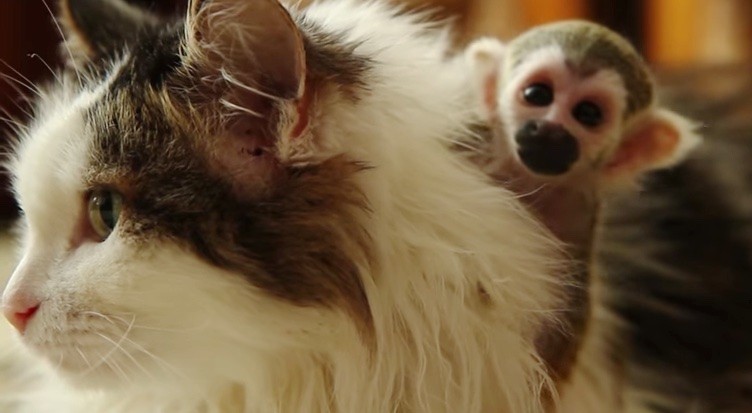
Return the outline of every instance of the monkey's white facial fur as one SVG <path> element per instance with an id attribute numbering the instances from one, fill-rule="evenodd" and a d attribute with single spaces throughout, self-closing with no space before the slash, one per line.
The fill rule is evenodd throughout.
<path id="1" fill-rule="evenodd" d="M 500 160 L 511 159 L 533 174 L 555 179 L 570 179 L 575 176 L 580 183 L 586 178 L 605 181 L 603 187 L 613 187 L 632 182 L 646 171 L 669 167 L 682 160 L 701 141 L 692 122 L 675 113 L 656 106 L 649 95 L 639 107 L 630 109 L 628 103 L 634 92 L 626 89 L 627 82 L 615 68 L 627 64 L 645 65 L 638 59 L 627 61 L 628 57 L 615 55 L 611 58 L 626 60 L 613 62 L 614 69 L 603 66 L 603 62 L 584 68 L 567 59 L 566 52 L 557 44 L 533 50 L 516 66 L 507 57 L 517 45 L 505 46 L 495 39 L 487 38 L 472 43 L 465 54 L 479 107 L 479 116 L 497 127 L 496 155 Z M 654 87 L 645 66 L 637 66 L 638 71 L 645 77 L 633 79 L 647 89 Z"/>
<path id="2" fill-rule="evenodd" d="M 535 173 L 558 175 L 583 169 L 588 170 L 598 168 L 617 141 L 621 130 L 627 92 L 620 76 L 614 70 L 606 69 L 584 74 L 569 63 L 563 51 L 557 45 L 535 51 L 523 64 L 513 70 L 503 83 L 499 106 L 502 121 L 513 152 Z M 544 151 L 538 135 L 559 135 L 548 142 Z"/>

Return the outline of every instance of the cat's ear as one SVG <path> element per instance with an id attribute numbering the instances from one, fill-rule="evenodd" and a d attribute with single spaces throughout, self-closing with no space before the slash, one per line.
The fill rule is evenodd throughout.
<path id="1" fill-rule="evenodd" d="M 285 8 L 276 0 L 191 0 L 187 22 L 186 57 L 188 62 L 217 73 L 236 88 L 243 89 L 251 93 L 258 92 L 274 99 L 297 99 L 303 95 L 306 74 L 304 41 L 302 35 Z"/>
<path id="2" fill-rule="evenodd" d="M 295 153 L 306 151 L 311 140 L 304 137 L 308 131 L 311 94 L 306 88 L 306 56 L 303 36 L 286 9 L 276 0 L 192 0 L 189 6 L 183 53 L 183 63 L 193 82 L 201 82 L 200 92 L 189 96 L 193 107 L 200 107 L 208 103 L 214 116 L 219 111 L 223 120 L 219 130 L 206 131 L 216 138 L 208 142 L 218 167 L 231 177 L 236 192 L 242 196 L 253 196 L 273 183 L 281 168 L 288 160 L 295 158 Z"/>
<path id="3" fill-rule="evenodd" d="M 122 51 L 124 47 L 136 41 L 140 33 L 157 25 L 159 21 L 157 17 L 122 0 L 61 0 L 59 18 L 64 30 L 66 45 L 65 55 L 74 59 L 73 65 L 82 64 L 112 56 Z"/>

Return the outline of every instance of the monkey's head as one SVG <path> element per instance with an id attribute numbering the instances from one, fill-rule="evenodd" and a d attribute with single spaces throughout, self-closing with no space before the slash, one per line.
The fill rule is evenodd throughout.
<path id="1" fill-rule="evenodd" d="M 624 38 L 599 25 L 580 21 L 570 21 L 538 27 L 521 35 L 506 46 L 495 40 L 481 39 L 469 47 L 468 53 L 482 92 L 484 112 L 488 119 L 501 124 L 507 144 L 521 164 L 533 174 L 551 176 L 591 176 L 593 171 L 600 172 L 595 176 L 610 179 L 631 179 L 643 171 L 671 165 L 683 157 L 698 141 L 689 122 L 677 115 L 656 107 L 653 80 L 646 64 L 635 50 Z"/>

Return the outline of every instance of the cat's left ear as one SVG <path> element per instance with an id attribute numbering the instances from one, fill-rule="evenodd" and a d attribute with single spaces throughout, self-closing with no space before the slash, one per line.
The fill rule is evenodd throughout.
<path id="1" fill-rule="evenodd" d="M 301 98 L 304 91 L 306 70 L 305 51 L 303 37 L 287 10 L 276 0 L 191 0 L 188 13 L 186 58 L 187 63 L 200 67 L 202 72 L 213 72 L 237 89 L 245 89 L 249 93 L 260 92 L 269 98 L 288 100 Z"/>
<path id="2" fill-rule="evenodd" d="M 308 130 L 311 94 L 306 88 L 306 58 L 304 37 L 288 12 L 277 0 L 192 0 L 189 6 L 182 60 L 191 82 L 200 82 L 197 92 L 188 96 L 193 107 L 209 106 L 212 117 L 219 113 L 222 121 L 217 130 L 206 131 L 212 136 L 208 141 L 217 166 L 229 174 L 237 192 L 242 196 L 253 196 L 262 188 L 272 185 L 280 166 L 307 149 L 311 141 L 303 137 Z"/>
<path id="3" fill-rule="evenodd" d="M 65 56 L 74 58 L 73 65 L 85 65 L 106 58 L 116 56 L 129 45 L 137 41 L 138 36 L 146 30 L 157 27 L 159 19 L 146 11 L 120 0 L 60 0 L 59 20 L 64 30 L 66 46 Z"/>

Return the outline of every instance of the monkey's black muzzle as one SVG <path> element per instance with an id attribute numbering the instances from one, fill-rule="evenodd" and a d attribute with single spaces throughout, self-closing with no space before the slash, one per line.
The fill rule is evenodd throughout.
<path id="1" fill-rule="evenodd" d="M 540 120 L 532 120 L 525 123 L 518 131 L 514 137 L 517 144 L 517 152 L 523 164 L 533 172 L 543 175 L 560 175 L 566 173 L 579 158 L 579 147 L 577 139 L 568 132 L 565 128 L 558 124 Z"/>

